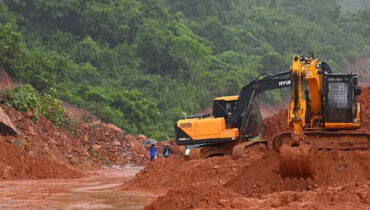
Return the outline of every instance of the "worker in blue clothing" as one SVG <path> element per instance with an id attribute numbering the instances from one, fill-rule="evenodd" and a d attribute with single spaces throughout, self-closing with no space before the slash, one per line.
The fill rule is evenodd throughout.
<path id="1" fill-rule="evenodd" d="M 166 158 L 168 158 L 170 154 L 170 152 L 171 150 L 169 145 L 165 145 L 163 149 L 163 156 Z"/>
<path id="2" fill-rule="evenodd" d="M 156 159 L 157 148 L 156 147 L 153 143 L 150 148 L 150 161 L 154 161 L 152 160 Z"/>

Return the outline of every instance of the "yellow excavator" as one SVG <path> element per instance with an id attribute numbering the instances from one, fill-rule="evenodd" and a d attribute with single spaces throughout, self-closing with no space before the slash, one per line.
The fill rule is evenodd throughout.
<path id="1" fill-rule="evenodd" d="M 175 126 L 175 134 L 176 144 L 187 146 L 186 155 L 205 158 L 220 155 L 232 155 L 237 156 L 245 152 L 247 148 L 260 144 L 270 146 L 280 153 L 280 173 L 282 177 L 313 178 L 314 174 L 312 170 L 309 157 L 312 149 L 341 149 L 345 150 L 362 149 L 370 149 L 370 137 L 368 133 L 348 132 L 348 130 L 354 130 L 360 128 L 360 105 L 357 99 L 362 92 L 357 83 L 357 75 L 352 73 L 344 74 L 334 74 L 329 65 L 313 57 L 293 56 L 292 68 L 288 71 L 257 78 L 243 88 L 239 96 L 219 97 L 214 100 L 212 114 L 188 116 L 178 120 Z M 278 134 L 272 141 L 264 140 L 253 140 L 261 136 L 263 129 L 261 117 L 255 98 L 258 94 L 265 91 L 285 87 L 292 87 L 292 100 L 290 104 L 288 115 L 288 123 L 292 128 L 292 132 Z"/>
<path id="2" fill-rule="evenodd" d="M 370 149 L 370 134 L 352 131 L 360 128 L 361 116 L 361 107 L 357 97 L 361 94 L 361 89 L 358 85 L 358 76 L 352 73 L 340 74 L 333 73 L 329 65 L 312 57 L 296 56 L 293 59 L 291 69 L 292 93 L 292 99 L 288 114 L 288 123 L 294 131 L 286 133 L 282 133 L 274 138 L 272 142 L 275 149 L 280 152 L 280 173 L 283 178 L 287 177 L 291 178 L 295 177 L 310 178 L 314 178 L 314 172 L 311 167 L 309 156 L 313 149 L 328 150 L 336 149 L 347 150 Z"/>

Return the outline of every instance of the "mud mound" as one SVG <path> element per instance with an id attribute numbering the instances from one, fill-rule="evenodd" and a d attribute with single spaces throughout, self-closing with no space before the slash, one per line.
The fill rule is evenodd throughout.
<path id="1" fill-rule="evenodd" d="M 264 159 L 260 159 L 244 170 L 240 175 L 225 185 L 237 192 L 250 197 L 258 197 L 275 192 L 290 191 L 306 191 L 321 187 L 335 186 L 353 182 L 363 183 L 370 180 L 370 154 L 366 151 L 353 151 L 349 152 L 343 151 L 316 151 L 311 158 L 312 166 L 315 172 L 314 179 L 282 179 L 280 176 L 278 168 L 278 155 L 271 153 Z"/>
<path id="2" fill-rule="evenodd" d="M 20 113 L 11 107 L 1 106 L 10 118 L 20 135 L 16 140 L 11 143 L 32 156 L 42 159 L 55 161 L 61 164 L 80 166 L 89 166 L 98 167 L 102 165 L 111 165 L 115 164 L 124 165 L 129 163 L 138 164 L 145 164 L 148 158 L 139 138 L 123 134 L 123 130 L 118 130 L 114 127 L 108 124 L 97 121 L 94 123 L 83 123 L 77 124 L 73 130 L 74 134 L 71 133 L 70 130 L 58 128 L 43 116 L 39 116 L 38 122 L 33 122 L 32 115 Z"/>
<path id="3" fill-rule="evenodd" d="M 287 119 L 288 115 L 288 111 L 286 110 L 282 110 L 278 112 L 278 113 L 271 117 L 267 118 L 263 120 L 264 132 L 264 134 L 263 139 L 267 140 L 271 140 L 277 135 L 283 132 L 287 132 L 291 130 L 290 126 L 288 124 Z"/>
<path id="4" fill-rule="evenodd" d="M 315 180 L 281 179 L 277 169 L 278 168 L 277 155 L 269 154 L 265 157 L 244 166 L 235 178 L 231 177 L 231 181 L 225 184 L 214 182 L 214 176 L 211 171 L 210 176 L 204 177 L 201 182 L 197 177 L 186 185 L 181 184 L 180 179 L 178 185 L 165 185 L 161 188 L 171 188 L 165 196 L 160 197 L 144 209 L 220 209 L 224 208 L 229 209 L 270 209 L 274 208 L 291 209 L 366 209 L 370 208 L 370 158 L 368 152 L 363 151 L 361 152 L 319 152 L 315 156 L 316 163 L 314 167 L 317 171 Z M 158 179 L 153 179 L 146 187 L 152 189 L 151 185 L 156 185 Z M 195 171 L 199 171 L 203 175 L 202 170 L 194 168 Z M 184 174 L 184 178 L 190 174 Z M 228 177 L 227 172 L 225 177 Z"/>
<path id="5" fill-rule="evenodd" d="M 145 190 L 162 189 L 166 190 L 175 189 L 179 189 L 187 186 L 191 184 L 198 184 L 205 182 L 208 184 L 224 184 L 233 178 L 237 176 L 239 170 L 244 167 L 252 163 L 256 159 L 260 158 L 265 155 L 262 152 L 252 157 L 243 157 L 237 160 L 234 160 L 229 157 L 217 157 L 206 159 L 202 159 L 187 161 L 180 159 L 171 158 L 169 159 L 158 159 L 155 161 L 150 163 L 148 166 L 135 176 L 135 178 L 124 184 L 123 189 L 147 189 Z"/>
<path id="6" fill-rule="evenodd" d="M 365 87 L 367 88 L 362 87 L 362 92 L 359 98 L 359 100 L 361 104 L 361 126 L 360 130 L 368 132 L 370 132 L 370 87 Z"/>
<path id="7" fill-rule="evenodd" d="M 246 197 L 236 193 L 222 186 L 211 186 L 207 185 L 191 187 L 181 190 L 170 190 L 166 195 L 161 197 L 145 208 L 146 210 L 173 209 L 258 209 L 322 209 L 370 209 L 370 183 L 365 184 L 351 183 L 342 186 L 323 188 L 318 188 L 314 190 L 301 192 L 288 191 L 269 194 L 260 198 Z"/>
<path id="8" fill-rule="evenodd" d="M 17 148 L 10 144 L 5 141 L 6 138 L 15 138 L 13 137 L 0 137 L 0 179 L 9 179 L 32 178 L 78 178 L 83 176 L 83 174 L 73 169 L 68 168 L 65 166 L 51 161 L 34 158 Z"/>
<path id="9" fill-rule="evenodd" d="M 152 210 L 159 209 L 164 210 L 183 209 L 187 209 L 202 208 L 207 209 L 214 208 L 212 209 L 228 208 L 232 208 L 231 201 L 239 195 L 230 190 L 225 188 L 220 185 L 211 185 L 207 183 L 204 183 L 200 185 L 194 185 L 187 186 L 183 188 L 178 188 L 173 190 L 169 190 L 165 196 L 160 197 L 154 202 L 150 205 L 144 208 L 146 210 Z"/>

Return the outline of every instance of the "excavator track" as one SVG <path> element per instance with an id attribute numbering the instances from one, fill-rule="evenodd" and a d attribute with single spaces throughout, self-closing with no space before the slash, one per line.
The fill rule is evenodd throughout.
<path id="1" fill-rule="evenodd" d="M 206 145 L 191 149 L 189 153 L 186 157 L 186 159 L 190 160 L 195 159 L 201 159 L 213 157 L 218 156 L 230 156 L 235 159 L 239 158 L 240 157 L 249 153 L 249 149 L 253 148 L 257 146 L 260 146 L 264 148 L 267 148 L 267 141 L 263 140 L 259 140 L 257 141 L 240 141 L 221 144 L 213 145 Z"/>
<path id="2" fill-rule="evenodd" d="M 247 155 L 252 147 L 258 146 L 262 146 L 266 148 L 267 148 L 267 141 L 263 140 L 259 140 L 257 141 L 243 141 L 237 144 L 233 147 L 232 153 L 232 157 L 235 159 L 239 158 L 244 155 Z"/>
<path id="3" fill-rule="evenodd" d="M 228 142 L 228 143 L 209 145 L 204 145 L 190 150 L 189 155 L 186 156 L 186 158 L 190 160 L 195 159 L 201 159 L 213 157 L 218 156 L 222 156 L 231 155 L 235 142 Z"/>
<path id="4" fill-rule="evenodd" d="M 290 145 L 292 137 L 292 133 L 283 133 L 277 136 L 273 140 L 273 149 L 279 152 L 279 165 L 282 178 L 302 178 L 306 179 L 309 178 L 313 179 L 315 173 L 312 168 L 311 157 L 313 150 L 341 150 L 345 151 L 362 150 L 370 150 L 370 134 L 366 133 L 340 132 L 335 132 L 313 131 L 313 132 L 304 132 L 304 138 L 300 143 L 300 145 L 295 147 Z"/>

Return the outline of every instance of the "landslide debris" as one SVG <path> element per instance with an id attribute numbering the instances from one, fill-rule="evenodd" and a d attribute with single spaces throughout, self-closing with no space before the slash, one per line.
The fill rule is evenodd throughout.
<path id="1" fill-rule="evenodd" d="M 0 129 L 0 171 L 0 179 L 51 178 L 76 178 L 84 175 L 78 169 L 95 168 L 105 166 L 133 164 L 138 165 L 143 165 L 147 163 L 148 159 L 147 155 L 148 153 L 142 143 L 147 138 L 144 136 L 135 137 L 131 135 L 127 135 L 119 128 L 111 124 L 103 123 L 94 118 L 93 121 L 78 121 L 75 126 L 70 128 L 70 130 L 58 128 L 53 123 L 42 116 L 39 115 L 36 122 L 32 112 L 21 113 L 10 107 L 6 106 L 0 105 L 0 109 L 3 110 L 1 118 L 6 120 L 10 126 Z M 8 132 L 8 130 L 16 130 L 18 136 L 12 132 Z"/>
<path id="2" fill-rule="evenodd" d="M 132 180 L 123 186 L 123 189 L 168 189 L 167 195 L 160 197 L 144 209 L 192 209 L 196 208 L 205 209 L 233 208 L 238 209 L 269 209 L 273 208 L 294 209 L 370 209 L 370 151 L 315 151 L 312 157 L 313 166 L 316 172 L 315 179 L 281 179 L 278 170 L 278 155 L 271 150 L 257 158 L 253 158 L 254 152 L 252 158 L 244 157 L 236 160 L 226 157 L 186 161 L 173 159 L 154 161 Z M 287 124 L 287 111 L 283 110 L 271 117 L 264 120 L 265 132 L 264 139 L 269 140 L 278 133 L 291 130 Z M 364 88 L 359 100 L 362 104 L 362 125 L 361 129 L 353 132 L 369 132 L 369 117 L 370 88 Z"/>
<path id="3" fill-rule="evenodd" d="M 320 187 L 316 189 L 302 192 L 291 191 L 277 192 L 266 195 L 260 198 L 249 197 L 238 194 L 222 186 L 212 186 L 205 184 L 193 187 L 187 187 L 181 190 L 170 190 L 165 196 L 161 196 L 151 204 L 145 207 L 146 210 L 152 210 L 161 209 L 165 210 L 174 209 L 257 209 L 317 209 L 331 209 L 335 210 L 342 209 L 370 209 L 370 183 L 359 184 L 354 182 L 340 186 L 326 187 Z"/>
<path id="4" fill-rule="evenodd" d="M 6 142 L 7 138 L 9 139 L 9 137 L 0 137 L 0 179 L 22 179 L 29 178 L 36 179 L 55 178 L 59 179 L 72 178 L 78 178 L 83 177 L 83 173 L 59 163 L 46 159 L 42 159 L 34 157 Z"/>

